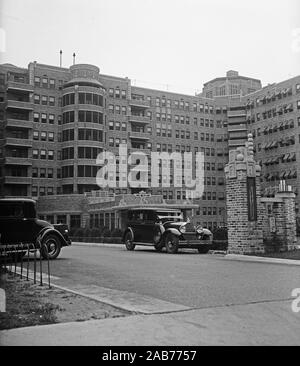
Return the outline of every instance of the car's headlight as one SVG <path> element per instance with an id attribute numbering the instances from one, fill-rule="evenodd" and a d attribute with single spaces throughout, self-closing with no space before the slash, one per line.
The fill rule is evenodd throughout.
<path id="1" fill-rule="evenodd" d="M 67 229 L 65 229 L 64 232 L 67 233 L 70 231 Z"/>
<path id="2" fill-rule="evenodd" d="M 181 226 L 179 230 L 180 230 L 181 233 L 185 233 L 186 231 L 186 226 L 184 225 L 182 226 Z"/>

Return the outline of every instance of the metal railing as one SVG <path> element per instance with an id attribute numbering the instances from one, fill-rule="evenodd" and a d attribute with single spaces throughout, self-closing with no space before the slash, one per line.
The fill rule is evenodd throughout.
<path id="1" fill-rule="evenodd" d="M 1 278 L 6 273 L 11 273 L 14 277 L 19 276 L 20 279 L 26 279 L 26 281 L 33 280 L 34 284 L 36 284 L 38 280 L 40 286 L 44 285 L 42 277 L 46 275 L 48 287 L 51 288 L 50 261 L 49 256 L 47 256 L 46 274 L 43 271 L 43 264 L 42 251 L 47 254 L 48 250 L 46 246 L 39 241 L 35 245 L 34 243 L 4 244 L 0 244 L 0 274 Z M 33 268 L 30 270 L 30 264 L 33 260 Z"/>

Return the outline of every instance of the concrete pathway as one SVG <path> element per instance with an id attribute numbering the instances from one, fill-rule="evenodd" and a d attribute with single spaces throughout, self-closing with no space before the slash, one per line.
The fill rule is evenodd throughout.
<path id="1" fill-rule="evenodd" d="M 291 302 L 286 300 L 242 305 L 236 305 L 204 309 L 182 311 L 173 313 L 163 314 L 139 315 L 117 318 L 31 327 L 0 331 L 0 345 L 14 345 L 31 346 L 45 345 L 52 346 L 64 345 L 97 346 L 159 346 L 163 345 L 170 346 L 233 345 L 300 345 L 300 315 L 291 312 Z"/>

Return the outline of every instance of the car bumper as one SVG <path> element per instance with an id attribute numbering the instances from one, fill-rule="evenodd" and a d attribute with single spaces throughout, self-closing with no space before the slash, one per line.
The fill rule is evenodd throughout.
<path id="1" fill-rule="evenodd" d="M 180 240 L 178 244 L 179 244 L 179 247 L 184 248 L 197 248 L 205 246 L 210 246 L 212 245 L 212 241 L 208 240 L 200 240 L 196 239 L 194 240 Z"/>
<path id="2" fill-rule="evenodd" d="M 212 245 L 212 240 L 202 240 L 198 238 L 196 233 L 186 233 L 180 237 L 178 245 L 179 245 L 179 247 L 193 248 L 197 248 L 205 246 L 207 247 Z"/>

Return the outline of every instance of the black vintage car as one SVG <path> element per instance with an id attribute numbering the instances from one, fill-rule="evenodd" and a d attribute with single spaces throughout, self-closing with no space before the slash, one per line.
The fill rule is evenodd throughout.
<path id="1" fill-rule="evenodd" d="M 23 198 L 9 198 L 5 199 L 0 199 L 0 245 L 15 244 L 23 244 L 30 243 L 36 245 L 42 244 L 41 254 L 43 258 L 55 259 L 59 254 L 62 247 L 71 245 L 71 242 L 68 236 L 68 229 L 66 225 L 61 224 L 53 225 L 45 221 L 38 219 L 34 200 Z"/>
<path id="2" fill-rule="evenodd" d="M 207 253 L 212 245 L 212 234 L 210 230 L 199 227 L 196 228 L 187 221 L 184 221 L 181 211 L 173 209 L 161 209 L 157 208 L 141 209 L 137 208 L 128 210 L 127 217 L 127 223 L 123 238 L 125 245 L 128 250 L 134 250 L 136 245 L 153 245 L 156 250 L 161 251 L 165 246 L 167 253 L 177 253 L 179 248 L 197 248 L 199 253 Z"/>

